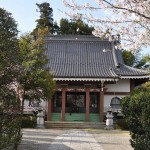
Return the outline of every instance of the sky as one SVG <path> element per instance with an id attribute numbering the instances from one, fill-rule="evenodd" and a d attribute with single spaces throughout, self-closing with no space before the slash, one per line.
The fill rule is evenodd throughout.
<path id="1" fill-rule="evenodd" d="M 36 3 L 42 4 L 40 3 L 45 2 L 49 2 L 51 7 L 53 8 L 53 17 L 58 23 L 60 19 L 64 17 L 65 18 L 67 17 L 60 11 L 63 11 L 64 7 L 61 0 L 0 0 L 0 8 L 3 8 L 9 12 L 12 13 L 13 18 L 14 18 L 18 25 L 18 29 L 20 32 L 20 34 L 31 31 L 35 28 L 36 24 L 35 20 L 40 18 L 39 17 L 40 13 L 39 13 L 36 11 L 37 9 Z"/>
<path id="2" fill-rule="evenodd" d="M 63 6 L 62 1 L 63 0 L 0 0 L 0 8 L 3 8 L 9 12 L 12 13 L 13 18 L 14 18 L 18 25 L 18 30 L 20 31 L 19 35 L 23 34 L 24 33 L 32 31 L 36 26 L 36 24 L 35 20 L 38 19 L 40 14 L 36 11 L 37 8 L 36 3 L 42 4 L 40 3 L 44 2 L 48 2 L 50 3 L 50 7 L 52 7 L 53 11 L 53 17 L 55 22 L 56 20 L 58 24 L 61 18 L 67 18 L 67 16 L 66 15 L 62 13 L 66 8 Z M 143 49 L 142 54 L 148 54 L 148 51 L 150 54 L 150 47 L 146 49 L 146 48 Z M 93 0 L 87 0 L 83 2 L 89 1 L 88 2 Z M 81 0 L 76 0 L 79 1 Z"/>

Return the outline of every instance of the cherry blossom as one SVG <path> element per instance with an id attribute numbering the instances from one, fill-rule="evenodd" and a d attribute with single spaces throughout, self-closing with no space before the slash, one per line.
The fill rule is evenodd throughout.
<path id="1" fill-rule="evenodd" d="M 86 2 L 82 0 L 78 1 L 79 0 L 62 0 L 64 5 L 69 8 L 65 13 L 72 18 L 85 20 L 93 25 L 94 25 L 95 29 L 93 32 L 94 35 L 100 37 L 104 37 L 104 34 L 106 38 L 107 38 L 112 35 L 117 35 L 119 34 L 121 38 L 121 45 L 124 49 L 128 49 L 134 51 L 139 50 L 142 46 L 146 47 L 150 45 L 150 35 L 149 37 L 150 29 L 150 0 L 93 0 Z"/>

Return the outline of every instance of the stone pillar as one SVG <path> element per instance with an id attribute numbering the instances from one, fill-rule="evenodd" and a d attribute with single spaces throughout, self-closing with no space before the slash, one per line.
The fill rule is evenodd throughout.
<path id="1" fill-rule="evenodd" d="M 90 100 L 90 88 L 86 88 L 86 112 L 85 121 L 88 122 L 89 122 L 89 114 Z"/>
<path id="2" fill-rule="evenodd" d="M 103 82 L 101 82 L 100 95 L 100 122 L 104 122 L 104 93 Z"/>
<path id="3" fill-rule="evenodd" d="M 49 100 L 48 103 L 47 116 L 47 121 L 51 121 L 51 117 L 52 107 L 52 100 Z"/>
<path id="4" fill-rule="evenodd" d="M 66 103 L 66 88 L 62 88 L 62 105 L 61 116 L 61 120 L 64 121 L 65 121 L 65 109 L 66 105 L 65 107 Z"/>

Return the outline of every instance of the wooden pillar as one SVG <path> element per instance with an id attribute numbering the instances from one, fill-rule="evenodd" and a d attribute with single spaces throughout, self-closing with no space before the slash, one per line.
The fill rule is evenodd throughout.
<path id="1" fill-rule="evenodd" d="M 100 122 L 104 122 L 104 93 L 103 82 L 101 83 L 100 96 Z"/>
<path id="2" fill-rule="evenodd" d="M 66 89 L 64 88 L 62 88 L 62 105 L 61 116 L 61 120 L 64 121 L 65 121 L 65 109 L 66 105 L 65 107 L 66 103 Z"/>
<path id="3" fill-rule="evenodd" d="M 49 99 L 48 104 L 47 117 L 47 121 L 51 121 L 51 117 L 52 107 L 52 100 L 50 100 Z"/>
<path id="4" fill-rule="evenodd" d="M 86 88 L 86 112 L 85 121 L 88 122 L 89 122 L 89 113 L 90 99 L 90 88 Z"/>
<path id="5" fill-rule="evenodd" d="M 130 81 L 130 92 L 132 92 L 133 91 L 135 87 L 134 82 L 131 78 Z"/>

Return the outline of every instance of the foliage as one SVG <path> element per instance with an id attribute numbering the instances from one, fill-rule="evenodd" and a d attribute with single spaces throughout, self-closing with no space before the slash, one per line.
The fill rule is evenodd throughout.
<path id="1" fill-rule="evenodd" d="M 149 4 L 149 0 L 121 0 L 123 1 L 115 0 L 101 0 L 91 1 L 90 3 L 86 2 L 84 4 L 80 1 L 71 0 L 73 1 L 66 0 L 62 0 L 65 6 L 70 8 L 71 9 L 67 12 L 67 15 L 75 19 L 84 19 L 91 23 L 95 24 L 95 28 L 94 35 L 102 37 L 105 32 L 109 29 L 110 33 L 105 36 L 115 35 L 120 34 L 122 42 L 121 41 L 122 46 L 129 50 L 137 50 L 141 48 L 142 46 L 146 46 L 150 45 L 150 39 L 149 35 L 150 27 L 150 19 Z"/>
<path id="2" fill-rule="evenodd" d="M 146 82 L 146 83 L 142 85 L 140 89 L 142 89 L 142 91 L 150 91 L 150 81 Z"/>
<path id="3" fill-rule="evenodd" d="M 19 41 L 19 45 L 20 51 L 19 50 L 21 66 L 20 67 L 20 72 L 18 84 L 18 90 L 20 93 L 20 98 L 22 101 L 22 110 L 23 112 L 24 101 L 27 100 L 31 103 L 31 101 L 34 101 L 39 100 L 37 101 L 45 100 L 49 100 L 51 96 L 53 93 L 55 87 L 55 83 L 50 72 L 46 66 L 46 65 L 48 61 L 47 57 L 45 53 L 44 45 L 44 41 L 43 39 L 45 35 L 49 31 L 46 29 L 38 29 L 37 33 L 37 37 L 35 37 L 30 34 L 25 35 L 21 37 Z"/>
<path id="4" fill-rule="evenodd" d="M 150 149 L 150 116 L 150 91 L 150 82 L 147 82 L 147 83 L 140 88 L 141 89 L 137 89 L 130 95 L 132 96 L 128 96 L 122 99 L 122 112 L 127 120 L 128 123 L 131 136 L 131 142 L 132 148 L 133 146 L 135 150 L 146 150 Z"/>
<path id="5" fill-rule="evenodd" d="M 49 32 L 49 33 L 54 34 L 74 34 L 87 35 L 91 35 L 94 28 L 89 26 L 81 20 L 78 20 L 70 21 L 67 19 L 62 18 L 60 21 L 60 27 L 55 21 L 53 24 L 53 9 L 51 8 L 49 3 L 45 2 L 44 3 L 38 4 L 36 4 L 40 13 L 40 18 L 36 20 L 37 24 L 37 25 L 32 34 L 35 34 L 35 36 L 38 29 L 48 28 Z"/>
<path id="6" fill-rule="evenodd" d="M 128 121 L 127 123 L 126 119 L 119 119 L 116 121 L 115 128 L 117 129 L 128 130 L 129 129 L 128 126 Z"/>
<path id="7" fill-rule="evenodd" d="M 10 13 L 9 13 L 2 9 L 0 9 L 0 61 L 1 59 L 0 68 L 0 149 L 6 148 L 13 149 L 17 149 L 17 145 L 21 138 L 21 125 L 23 112 L 23 108 L 24 100 L 29 100 L 31 103 L 31 100 L 48 100 L 51 96 L 55 87 L 55 83 L 50 72 L 46 66 L 48 60 L 45 54 L 44 43 L 44 36 L 48 33 L 48 28 L 37 29 L 36 36 L 29 34 L 22 36 L 18 42 L 17 36 L 18 32 L 16 24 Z M 22 101 L 22 106 L 20 109 L 20 101 Z M 21 113 L 21 115 L 17 115 Z"/>
<path id="8" fill-rule="evenodd" d="M 0 8 L 0 62 L 1 60 L 0 67 L 0 149 L 6 148 L 11 147 L 9 148 L 16 149 L 17 145 L 21 138 L 20 129 L 20 119 L 17 115 L 18 111 L 20 108 L 20 103 L 18 102 L 18 98 L 15 91 L 14 86 L 15 88 L 15 82 L 17 78 L 18 72 L 18 43 L 17 36 L 18 32 L 16 23 L 14 19 L 12 18 L 11 14 L 6 11 L 5 10 Z"/>
<path id="9" fill-rule="evenodd" d="M 135 62 L 135 57 L 133 53 L 129 51 L 124 50 L 122 54 L 123 58 L 125 64 L 129 66 L 133 66 L 133 65 Z"/>
<path id="10" fill-rule="evenodd" d="M 92 31 L 95 29 L 93 27 L 87 26 L 89 25 L 85 23 L 81 20 L 70 21 L 67 19 L 62 18 L 60 21 L 60 25 L 59 34 L 72 34 L 87 35 L 92 35 Z"/>
<path id="11" fill-rule="evenodd" d="M 60 28 L 56 21 L 55 21 L 53 25 L 53 34 L 59 34 L 60 30 L 59 32 Z"/>
<path id="12" fill-rule="evenodd" d="M 132 53 L 131 51 L 123 50 L 122 54 L 123 58 L 125 64 L 129 66 L 134 66 L 135 68 L 144 69 L 148 69 L 146 70 L 150 69 L 150 55 L 147 54 L 147 55 L 140 56 L 140 52 Z"/>
<path id="13" fill-rule="evenodd" d="M 17 146 L 21 139 L 20 128 L 20 123 L 21 121 L 19 116 L 9 113 L 5 114 L 2 114 L 1 119 L 3 121 L 1 125 L 2 130 L 0 131 L 2 132 L 0 138 L 0 149 L 6 148 L 13 149 L 17 149 Z"/>
<path id="14" fill-rule="evenodd" d="M 22 119 L 22 126 L 20 127 L 25 128 L 34 128 L 36 124 L 36 117 L 32 116 L 23 116 Z"/>
<path id="15" fill-rule="evenodd" d="M 150 55 L 146 55 L 142 57 L 138 62 L 135 67 L 137 68 L 150 69 Z"/>
<path id="16" fill-rule="evenodd" d="M 36 3 L 36 4 L 38 8 L 38 12 L 40 12 L 40 18 L 36 20 L 37 24 L 35 30 L 32 32 L 37 32 L 38 29 L 48 28 L 49 32 L 52 34 L 54 32 L 53 29 L 53 9 L 51 8 L 49 3 L 45 2 L 44 2 L 40 4 Z"/>

